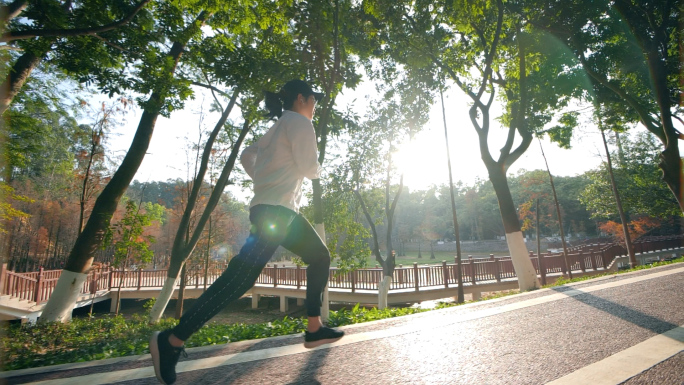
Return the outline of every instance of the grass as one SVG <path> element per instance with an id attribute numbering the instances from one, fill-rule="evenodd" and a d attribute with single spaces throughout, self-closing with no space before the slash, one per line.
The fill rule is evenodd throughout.
<path id="1" fill-rule="evenodd" d="M 147 321 L 147 314 L 136 314 L 130 320 L 120 316 L 105 316 L 79 319 L 75 318 L 68 324 L 56 323 L 24 326 L 12 325 L 7 328 L 0 338 L 0 360 L 3 370 L 12 370 L 50 365 L 88 361 L 148 353 L 148 338 L 153 331 L 173 327 L 178 321 L 171 318 L 165 318 L 156 325 L 150 325 Z M 205 346 L 237 341 L 293 334 L 303 333 L 307 324 L 306 317 L 296 318 L 286 316 L 281 320 L 257 324 L 229 324 L 212 322 L 206 325 L 185 342 L 188 347 Z M 374 308 L 361 308 L 358 304 L 350 310 L 342 309 L 330 312 L 329 326 L 341 326 L 418 313 L 431 310 L 413 307 L 380 309 Z M 684 256 L 673 260 L 645 265 L 612 274 L 618 274 L 646 269 L 658 266 L 684 262 Z M 585 276 L 570 280 L 562 278 L 547 287 L 561 286 L 573 282 L 585 281 L 599 276 Z M 483 301 L 517 294 L 517 289 L 483 296 L 479 301 Z M 452 303 L 438 303 L 436 307 L 438 309 L 457 305 Z M 148 312 L 153 300 L 145 304 Z"/>
<path id="2" fill-rule="evenodd" d="M 412 266 L 414 262 L 418 263 L 419 265 L 432 264 L 440 264 L 443 260 L 449 263 L 454 263 L 454 259 L 456 254 L 454 251 L 435 251 L 435 259 L 430 259 L 430 252 L 429 249 L 426 251 L 422 251 L 422 258 L 418 258 L 418 251 L 407 252 L 405 256 L 396 256 L 396 265 Z M 478 252 L 480 253 L 471 252 L 469 253 L 462 253 L 462 259 L 467 260 L 468 256 L 471 255 L 475 258 L 482 258 L 489 257 L 490 253 L 498 257 L 509 256 L 509 252 L 495 252 L 491 253 L 487 252 Z M 367 267 L 374 267 L 377 263 L 374 258 L 369 258 L 367 261 Z M 336 266 L 335 261 L 331 265 Z"/>

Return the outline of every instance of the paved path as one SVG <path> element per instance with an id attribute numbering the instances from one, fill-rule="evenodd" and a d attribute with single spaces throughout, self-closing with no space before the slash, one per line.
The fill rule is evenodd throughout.
<path id="1" fill-rule="evenodd" d="M 334 345 L 310 350 L 303 349 L 301 335 L 242 342 L 205 348 L 189 349 L 189 358 L 180 361 L 178 384 L 259 384 L 518 384 L 684 384 L 684 266 L 677 264 L 639 272 L 619 275 L 553 289 L 547 289 L 464 306 L 346 327 L 347 336 Z M 149 355 L 1 374 L 8 384 L 156 384 Z"/>

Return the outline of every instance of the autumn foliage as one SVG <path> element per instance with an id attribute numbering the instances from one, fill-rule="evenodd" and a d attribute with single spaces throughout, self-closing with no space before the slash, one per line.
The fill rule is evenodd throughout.
<path id="1" fill-rule="evenodd" d="M 637 239 L 651 230 L 660 226 L 660 221 L 650 217 L 642 217 L 628 223 L 628 228 L 632 241 Z M 620 242 L 624 242 L 625 238 L 623 228 L 621 224 L 611 220 L 599 225 L 599 229 L 604 232 L 615 238 Z"/>

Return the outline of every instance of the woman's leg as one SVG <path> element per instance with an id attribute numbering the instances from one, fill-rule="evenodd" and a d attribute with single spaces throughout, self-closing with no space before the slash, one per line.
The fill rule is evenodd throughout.
<path id="1" fill-rule="evenodd" d="M 172 335 L 183 341 L 187 339 L 229 303 L 239 298 L 252 287 L 265 266 L 287 233 L 287 227 L 296 213 L 278 206 L 270 206 L 260 205 L 253 207 L 250 211 L 250 220 L 252 224 L 249 236 L 239 254 L 232 259 L 224 272 L 197 300 L 190 309 L 183 314 L 178 325 L 172 331 Z"/>
<path id="2" fill-rule="evenodd" d="M 287 236 L 282 243 L 282 246 L 301 257 L 304 262 L 308 264 L 307 271 L 307 281 L 306 306 L 307 316 L 312 317 L 316 317 L 320 316 L 320 310 L 322 303 L 322 298 L 323 292 L 328 280 L 330 264 L 331 259 L 329 250 L 311 225 L 302 215 L 298 214 L 291 223 Z"/>

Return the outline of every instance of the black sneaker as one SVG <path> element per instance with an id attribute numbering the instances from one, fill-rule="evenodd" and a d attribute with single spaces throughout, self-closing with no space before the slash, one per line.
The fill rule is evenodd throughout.
<path id="1" fill-rule="evenodd" d="M 176 380 L 176 373 L 175 368 L 181 353 L 187 358 L 187 354 L 183 347 L 178 348 L 174 347 L 168 342 L 168 338 L 171 333 L 169 329 L 161 332 L 158 331 L 153 333 L 150 339 L 149 348 L 152 358 L 155 372 L 157 379 L 163 384 L 172 385 Z"/>
<path id="2" fill-rule="evenodd" d="M 323 326 L 321 326 L 318 331 L 314 332 L 305 331 L 305 339 L 304 348 L 314 348 L 321 345 L 336 342 L 344 336 L 344 332 L 336 329 Z"/>

